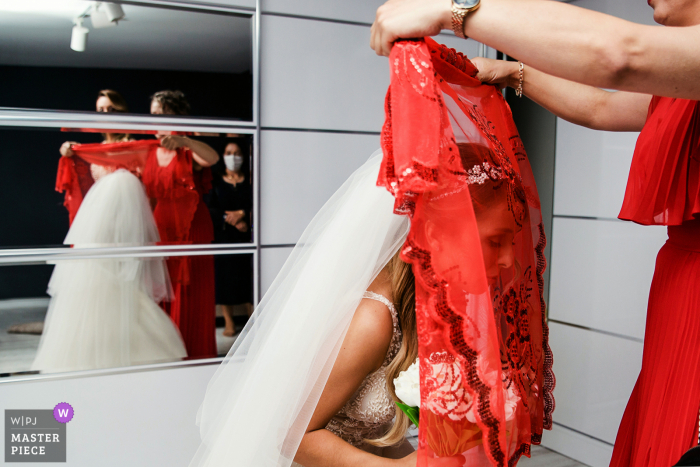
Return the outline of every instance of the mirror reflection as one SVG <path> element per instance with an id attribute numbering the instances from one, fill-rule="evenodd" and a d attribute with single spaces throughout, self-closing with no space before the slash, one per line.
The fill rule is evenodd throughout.
<path id="1" fill-rule="evenodd" d="M 51 265 L 11 266 L 0 267 L 0 377 L 31 373 L 49 373 L 119 367 L 223 356 L 227 353 L 252 311 L 253 293 L 253 255 L 249 253 L 219 255 L 183 256 L 164 258 L 100 258 L 73 260 L 60 260 Z M 184 271 L 191 271 L 187 277 L 176 276 Z"/>
<path id="2" fill-rule="evenodd" d="M 0 248 L 67 245 L 86 247 L 227 243 L 232 244 L 251 243 L 254 221 L 252 217 L 253 195 L 251 166 L 252 136 L 236 134 L 172 134 L 152 131 L 136 134 L 121 130 L 100 135 L 96 130 L 68 133 L 52 129 L 28 129 L 0 128 L 3 147 L 0 153 L 0 169 L 13 176 L 0 188 L 0 196 L 9 201 L 0 206 L 0 213 L 13 220 L 13 228 L 0 230 Z"/>
<path id="3" fill-rule="evenodd" d="M 4 83 L 0 90 L 0 106 L 7 107 L 80 111 L 93 111 L 95 97 L 101 89 L 117 90 L 124 98 L 111 111 L 138 114 L 161 113 L 176 116 L 183 115 L 251 121 L 253 113 L 253 28 L 251 16 L 204 10 L 146 6 L 77 0 L 0 0 L 0 74 Z M 187 112 L 152 112 L 151 97 L 164 90 L 182 93 L 189 103 Z M 110 111 L 107 105 L 100 111 Z"/>

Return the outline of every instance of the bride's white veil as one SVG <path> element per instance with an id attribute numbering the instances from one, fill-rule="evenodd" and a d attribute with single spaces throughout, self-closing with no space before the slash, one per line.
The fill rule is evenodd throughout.
<path id="1" fill-rule="evenodd" d="M 408 218 L 393 214 L 394 198 L 384 188 L 376 186 L 382 152 L 378 151 L 351 176 L 314 217 L 289 258 L 210 382 L 197 416 L 202 442 L 189 466 L 289 467 L 291 463 L 325 385 L 355 310 L 368 286 L 401 246 L 409 230 Z"/>

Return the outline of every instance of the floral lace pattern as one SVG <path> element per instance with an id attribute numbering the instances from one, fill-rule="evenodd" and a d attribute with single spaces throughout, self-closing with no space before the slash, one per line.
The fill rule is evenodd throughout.
<path id="1" fill-rule="evenodd" d="M 103 177 L 116 171 L 116 167 L 112 167 L 104 166 L 96 164 L 90 164 L 90 171 L 92 178 L 96 181 Z"/>
<path id="2" fill-rule="evenodd" d="M 484 467 L 515 465 L 521 455 L 528 455 L 532 443 L 540 443 L 542 428 L 551 428 L 554 380 L 543 297 L 544 247 L 546 243 L 534 177 L 505 99 L 495 88 L 482 85 L 475 77 L 477 70 L 466 57 L 427 38 L 396 42 L 390 57 L 391 83 L 385 104 L 386 118 L 381 138 L 384 159 L 377 183 L 395 196 L 395 213 L 411 217 L 411 229 L 400 257 L 412 265 L 416 280 L 416 309 L 421 377 L 421 417 L 427 417 L 419 438 L 419 467 L 426 467 L 430 458 L 450 456 L 483 446 L 471 453 L 468 465 Z M 487 277 L 480 260 L 482 249 L 476 217 L 476 204 L 502 206 L 514 217 L 513 267 L 500 269 L 497 277 Z M 457 233 L 442 236 L 439 249 L 429 232 Z M 467 425 L 470 412 L 479 429 Z M 426 398 L 436 387 L 435 397 Z M 465 442 L 454 445 L 455 438 Z"/>
<path id="3" fill-rule="evenodd" d="M 402 336 L 395 307 L 387 298 L 382 295 L 367 291 L 363 297 L 379 301 L 388 307 L 391 313 L 393 324 L 393 334 L 391 342 L 382 366 L 377 370 L 366 377 L 354 395 L 336 415 L 331 420 L 325 428 L 355 447 L 359 447 L 363 444 L 365 439 L 375 439 L 384 435 L 395 415 L 395 406 L 392 398 L 386 386 L 386 368 L 395 357 L 400 349 Z"/>

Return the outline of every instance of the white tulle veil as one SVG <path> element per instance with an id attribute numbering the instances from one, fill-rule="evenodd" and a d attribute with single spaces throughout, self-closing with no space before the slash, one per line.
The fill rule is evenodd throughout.
<path id="1" fill-rule="evenodd" d="M 355 310 L 368 286 L 401 246 L 408 232 L 409 220 L 393 213 L 394 197 L 384 189 L 376 186 L 382 152 L 378 151 L 351 176 L 314 217 L 279 274 L 261 301 L 253 315 L 209 383 L 204 400 L 197 415 L 202 442 L 189 467 L 220 467 L 233 465 L 251 467 L 288 467 L 292 462 L 327 380 Z"/>

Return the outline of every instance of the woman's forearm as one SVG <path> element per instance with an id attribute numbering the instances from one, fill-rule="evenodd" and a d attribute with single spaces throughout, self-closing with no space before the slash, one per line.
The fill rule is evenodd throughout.
<path id="1" fill-rule="evenodd" d="M 294 460 L 306 467 L 390 467 L 397 465 L 397 461 L 376 456 L 361 450 L 349 444 L 326 429 L 321 429 L 305 433 Z"/>
<path id="2" fill-rule="evenodd" d="M 480 8 L 466 17 L 464 28 L 465 34 L 520 60 L 548 74 L 597 87 L 693 99 L 700 99 L 700 41 L 700 27 L 671 28 L 639 25 L 607 15 L 555 1 L 531 0 L 482 0 Z"/>
<path id="3" fill-rule="evenodd" d="M 480 8 L 466 16 L 463 29 L 466 35 L 548 74 L 595 87 L 700 100 L 700 26 L 680 27 L 655 27 L 636 24 L 611 16 L 556 1 L 534 0 L 481 0 Z M 370 45 L 378 54 L 389 55 L 394 40 L 435 35 L 442 29 L 451 29 L 451 0 L 389 0 L 377 10 L 375 22 L 372 27 Z"/>
<path id="4" fill-rule="evenodd" d="M 549 75 L 529 67 L 525 67 L 523 89 L 524 94 L 538 104 L 561 118 L 575 124 L 598 130 L 613 131 L 640 131 L 644 125 L 651 96 L 627 93 L 621 91 L 614 93 Z M 514 87 L 518 85 L 517 81 L 513 79 L 510 85 Z"/>
<path id="5" fill-rule="evenodd" d="M 219 160 L 219 156 L 213 148 L 204 142 L 188 138 L 187 139 L 186 146 L 191 150 L 196 161 L 203 167 L 209 167 L 215 164 Z"/>

